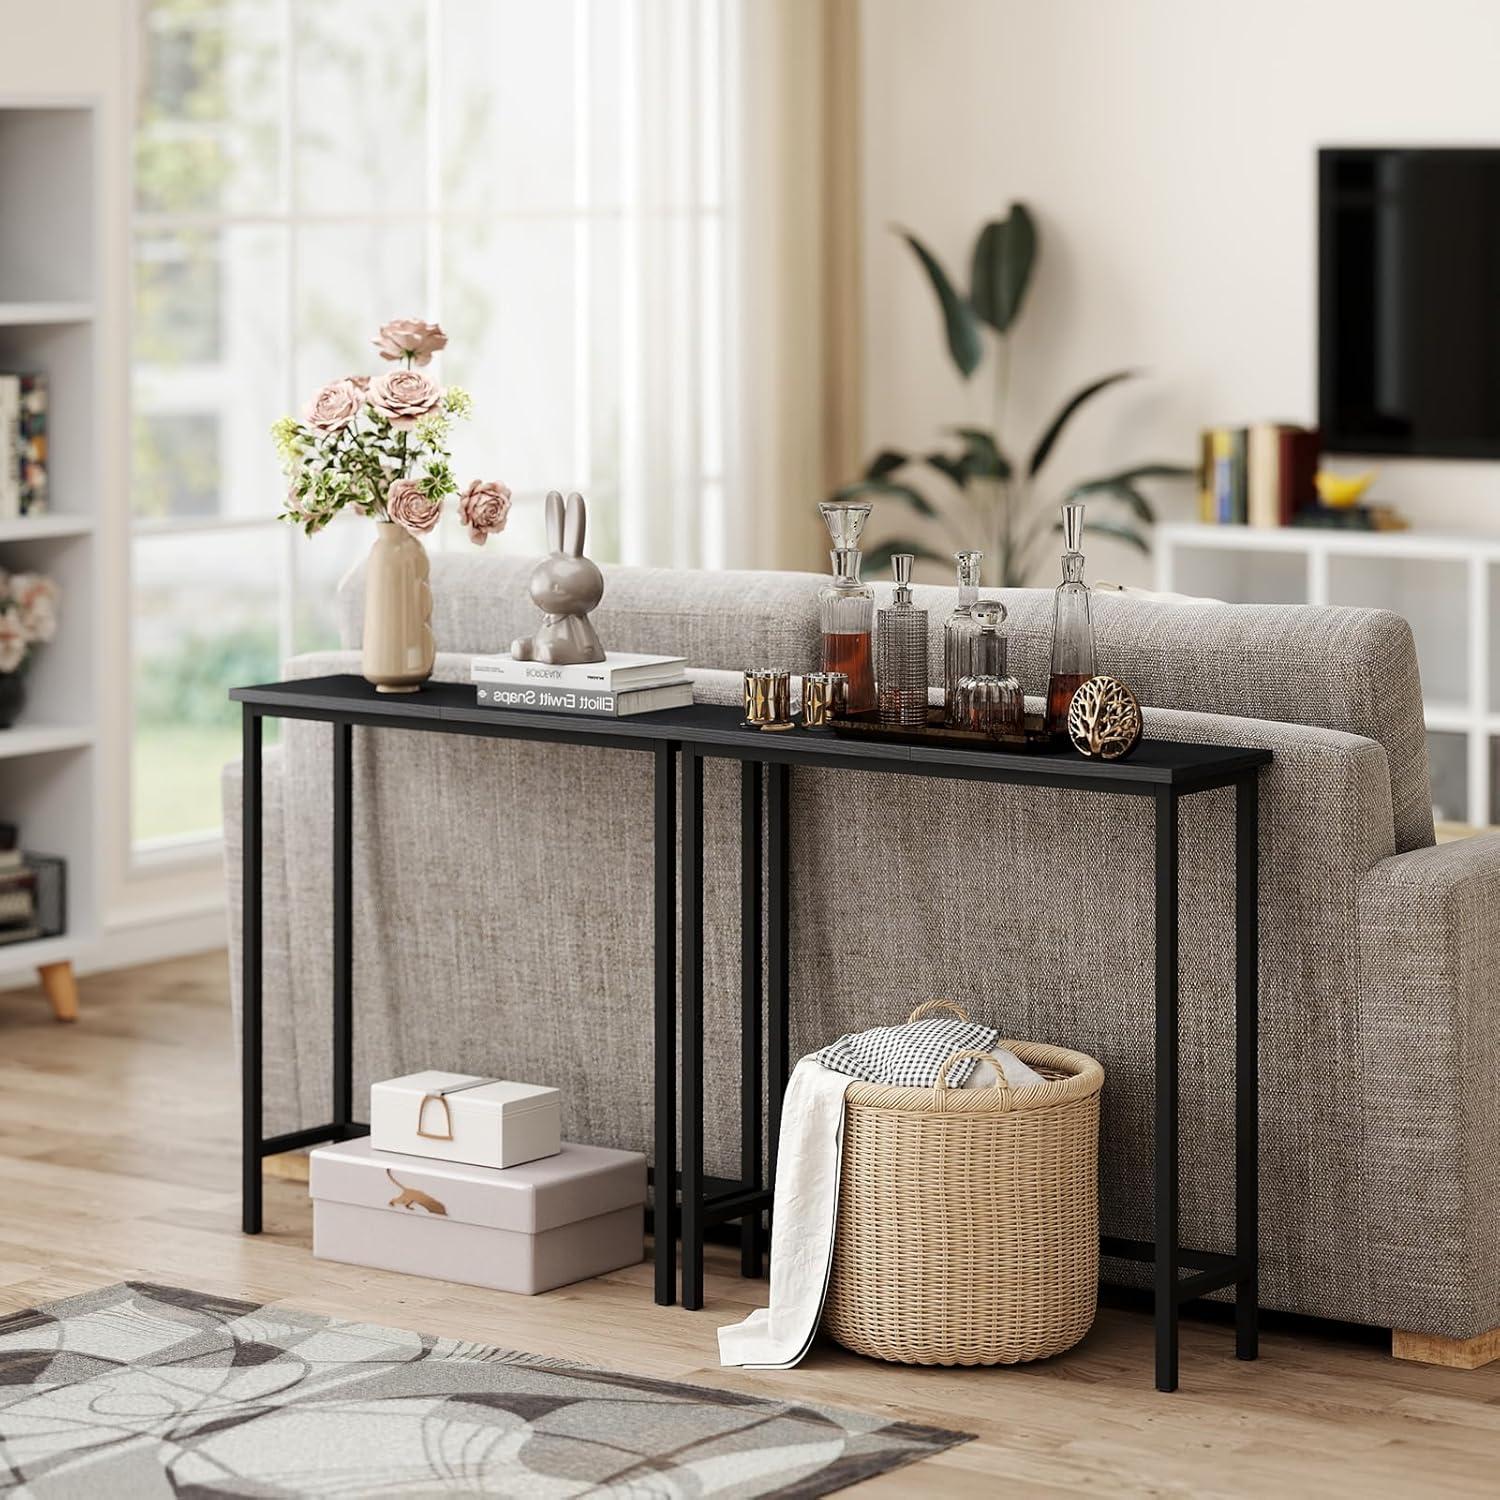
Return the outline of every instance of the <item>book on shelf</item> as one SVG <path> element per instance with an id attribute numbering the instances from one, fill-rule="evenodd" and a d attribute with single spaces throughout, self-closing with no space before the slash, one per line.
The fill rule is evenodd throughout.
<path id="1" fill-rule="evenodd" d="M 0 373 L 0 519 L 11 519 L 45 512 L 48 504 L 48 397 L 47 376 L 35 373 Z"/>
<path id="2" fill-rule="evenodd" d="M 687 660 L 680 657 L 609 651 L 601 662 L 566 665 L 516 659 L 507 653 L 472 657 L 470 679 L 476 682 L 549 685 L 554 687 L 619 691 L 677 683 L 683 680 Z"/>
<path id="3" fill-rule="evenodd" d="M 1299 511 L 1317 501 L 1314 483 L 1320 448 L 1320 431 L 1286 423 L 1261 423 L 1245 428 L 1211 428 L 1200 436 L 1199 518 L 1204 524 L 1239 525 L 1267 528 L 1291 525 Z"/>
<path id="4" fill-rule="evenodd" d="M 600 717 L 626 717 L 668 709 L 692 706 L 693 686 L 685 677 L 678 681 L 658 686 L 615 691 L 602 688 L 568 687 L 545 683 L 478 683 L 477 698 L 479 706 L 495 709 L 556 713 L 577 713 Z"/>

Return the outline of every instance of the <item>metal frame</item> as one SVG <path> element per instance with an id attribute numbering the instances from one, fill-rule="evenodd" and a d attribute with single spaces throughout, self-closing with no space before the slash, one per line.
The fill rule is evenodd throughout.
<path id="1" fill-rule="evenodd" d="M 1155 1220 L 1150 1243 L 1104 1237 L 1102 1253 L 1154 1264 L 1156 1388 L 1174 1391 L 1178 1381 L 1178 1321 L 1181 1304 L 1231 1286 L 1235 1289 L 1237 1358 L 1254 1359 L 1258 1352 L 1258 774 L 1271 752 L 1227 747 L 1163 747 L 1128 764 L 888 745 L 860 746 L 812 735 L 769 736 L 741 728 L 731 710 L 697 708 L 620 721 L 478 710 L 470 689 L 434 684 L 421 699 L 380 700 L 357 678 L 331 678 L 234 690 L 243 710 L 243 1229 L 262 1230 L 262 1158 L 367 1132 L 353 1110 L 353 730 L 369 726 L 636 749 L 653 755 L 656 1236 L 655 1299 L 665 1306 L 676 1300 L 676 1227 L 680 1219 L 682 1304 L 690 1310 L 703 1306 L 704 1236 L 717 1225 L 740 1222 L 741 1274 L 760 1275 L 764 1260 L 783 1097 L 789 1074 L 790 767 L 799 764 L 1151 797 L 1155 816 Z M 332 723 L 333 887 L 333 1118 L 326 1124 L 267 1138 L 262 1126 L 262 719 L 271 715 Z M 1228 1255 L 1181 1246 L 1178 1203 L 1179 804 L 1183 796 L 1219 787 L 1235 788 L 1235 1251 Z M 709 1178 L 703 1164 L 704 761 L 712 756 L 741 762 L 741 1127 L 739 1179 Z"/>

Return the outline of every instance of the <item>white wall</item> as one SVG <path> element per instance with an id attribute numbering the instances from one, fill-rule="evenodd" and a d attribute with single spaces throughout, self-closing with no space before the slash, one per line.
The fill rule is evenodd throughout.
<path id="1" fill-rule="evenodd" d="M 1316 416 L 1315 147 L 1325 144 L 1500 144 L 1500 4 L 1493 0 L 943 0 L 863 0 L 867 354 L 867 445 L 925 443 L 942 424 L 985 413 L 984 390 L 965 391 L 945 356 L 930 289 L 889 224 L 911 225 L 964 279 L 975 229 L 1020 198 L 1039 216 L 1043 250 L 1016 341 L 1015 436 L 1028 441 L 1068 391 L 1115 367 L 1141 366 L 1151 377 L 1086 409 L 1054 463 L 1057 482 L 1141 457 L 1192 461 L 1200 426 L 1275 418 L 1313 422 Z M 1376 492 L 1425 527 L 1500 532 L 1500 464 L 1385 460 Z M 1091 575 L 1145 581 L 1150 566 L 1102 541 L 1091 548 Z M 1191 491 L 1179 485 L 1169 512 L 1191 519 Z"/>

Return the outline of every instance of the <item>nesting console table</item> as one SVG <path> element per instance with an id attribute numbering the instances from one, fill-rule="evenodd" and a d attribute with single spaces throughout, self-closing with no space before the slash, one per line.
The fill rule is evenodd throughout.
<path id="1" fill-rule="evenodd" d="M 789 772 L 792 765 L 1062 788 L 1151 798 L 1155 812 L 1155 1217 L 1151 1242 L 1104 1237 L 1102 1253 L 1154 1265 L 1156 1387 L 1173 1391 L 1178 1381 L 1178 1313 L 1183 1303 L 1224 1288 L 1235 1288 L 1235 1353 L 1244 1360 L 1258 1353 L 1258 773 L 1272 758 L 1267 750 L 1146 740 L 1126 762 L 1085 761 L 1068 750 L 1025 754 L 846 739 L 798 730 L 772 734 L 742 727 L 737 709 L 703 705 L 622 719 L 481 709 L 470 685 L 430 683 L 419 694 L 382 696 L 359 677 L 335 676 L 234 689 L 243 713 L 244 776 L 242 1082 L 242 1216 L 246 1234 L 262 1229 L 262 1158 L 368 1132 L 355 1115 L 353 1092 L 353 730 L 367 727 L 588 745 L 649 753 L 654 762 L 655 1295 L 666 1306 L 677 1299 L 676 1231 L 681 1227 L 683 1307 L 702 1307 L 705 1231 L 719 1223 L 741 1222 L 741 1273 L 759 1276 L 765 1251 L 764 1217 L 771 1204 L 780 1108 L 789 1070 Z M 331 781 L 333 824 L 332 1121 L 268 1138 L 262 1126 L 262 723 L 267 716 L 327 722 L 333 726 Z M 1226 1255 L 1181 1246 L 1178 1201 L 1178 816 L 1181 797 L 1231 785 L 1236 791 L 1235 1251 Z M 741 764 L 742 1070 L 740 1177 L 709 1178 L 703 1167 L 703 764 L 714 756 Z M 422 1059 L 423 1065 L 457 1065 L 462 1059 Z"/>

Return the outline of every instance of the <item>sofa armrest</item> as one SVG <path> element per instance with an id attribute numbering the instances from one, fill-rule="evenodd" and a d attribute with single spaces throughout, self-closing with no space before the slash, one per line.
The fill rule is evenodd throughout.
<path id="1" fill-rule="evenodd" d="M 1500 1325 L 1500 833 L 1403 853 L 1379 862 L 1361 879 L 1358 894 L 1365 1098 L 1372 1270 L 1384 1284 L 1409 1288 L 1414 1327 L 1425 1327 L 1420 1310 L 1436 1301 L 1462 1308 L 1462 1319 L 1438 1332 L 1464 1339 Z"/>

